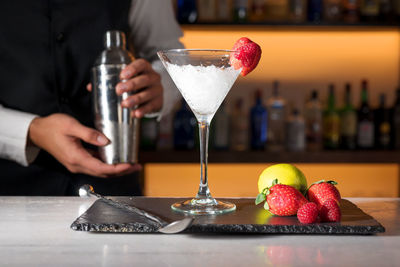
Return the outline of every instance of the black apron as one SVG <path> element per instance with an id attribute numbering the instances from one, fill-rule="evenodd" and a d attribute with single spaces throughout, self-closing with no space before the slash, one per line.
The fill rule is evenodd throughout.
<path id="1" fill-rule="evenodd" d="M 129 33 L 128 17 L 131 1 L 126 0 L 5 0 L 0 2 L 0 103 L 5 107 L 44 116 L 56 113 L 63 113 L 71 115 L 85 125 L 93 128 L 93 113 L 90 93 L 85 89 L 90 80 L 90 70 L 96 58 L 104 48 L 103 41 L 104 32 L 111 29 L 119 30 Z M 99 193 L 110 195 L 137 195 L 141 194 L 137 173 L 124 177 L 103 179 L 81 174 L 72 174 L 45 151 L 41 151 L 37 159 L 28 168 L 11 161 L 0 159 L 0 195 L 76 195 L 80 184 L 91 183 Z"/>

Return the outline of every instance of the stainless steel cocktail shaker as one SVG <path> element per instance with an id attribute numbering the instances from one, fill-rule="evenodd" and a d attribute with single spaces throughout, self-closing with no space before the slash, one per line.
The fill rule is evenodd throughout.
<path id="1" fill-rule="evenodd" d="M 125 93 L 121 96 L 117 96 L 115 87 L 120 81 L 120 72 L 135 58 L 125 49 L 126 45 L 125 34 L 119 31 L 107 31 L 104 39 L 105 49 L 97 59 L 92 70 L 93 102 L 94 103 L 95 123 L 96 129 L 103 133 L 111 142 L 106 146 L 99 148 L 100 156 L 103 161 L 109 164 L 124 163 L 136 163 L 138 159 L 139 131 L 139 119 L 131 117 L 130 109 L 121 107 L 121 101 L 128 97 L 128 93 Z"/>

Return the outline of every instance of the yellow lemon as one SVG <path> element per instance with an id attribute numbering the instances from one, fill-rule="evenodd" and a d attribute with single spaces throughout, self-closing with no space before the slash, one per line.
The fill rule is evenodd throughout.
<path id="1" fill-rule="evenodd" d="M 307 189 L 307 183 L 306 179 L 304 175 L 298 168 L 293 165 L 289 164 L 276 164 L 268 167 L 263 171 L 259 177 L 258 184 L 258 189 L 260 194 L 266 187 L 271 187 L 273 180 L 278 179 L 278 183 L 292 186 L 299 190 L 303 194 Z"/>

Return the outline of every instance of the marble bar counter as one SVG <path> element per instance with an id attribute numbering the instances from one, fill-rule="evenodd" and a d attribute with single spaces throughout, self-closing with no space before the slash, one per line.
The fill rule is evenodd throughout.
<path id="1" fill-rule="evenodd" d="M 71 223 L 91 206 L 95 199 L 84 199 L 73 197 L 0 197 L 0 266 L 173 266 L 323 266 L 400 266 L 400 198 L 353 198 L 349 199 L 365 212 L 372 216 L 385 227 L 386 233 L 362 236 L 344 235 L 313 235 L 237 234 L 233 235 L 223 234 L 186 233 L 173 235 L 155 234 L 92 233 L 70 230 Z"/>

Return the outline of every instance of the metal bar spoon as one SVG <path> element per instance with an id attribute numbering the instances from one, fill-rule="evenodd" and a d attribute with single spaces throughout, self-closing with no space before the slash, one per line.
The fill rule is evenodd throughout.
<path id="1" fill-rule="evenodd" d="M 168 223 L 156 216 L 147 212 L 136 207 L 107 198 L 99 194 L 94 192 L 93 186 L 87 184 L 80 187 L 79 192 L 80 197 L 87 197 L 94 196 L 99 199 L 101 199 L 107 203 L 116 207 L 127 210 L 133 212 L 150 220 L 156 223 L 158 227 L 157 231 L 162 233 L 171 234 L 178 233 L 184 230 L 191 225 L 194 219 L 190 217 L 180 220 L 175 221 L 170 223 Z"/>

